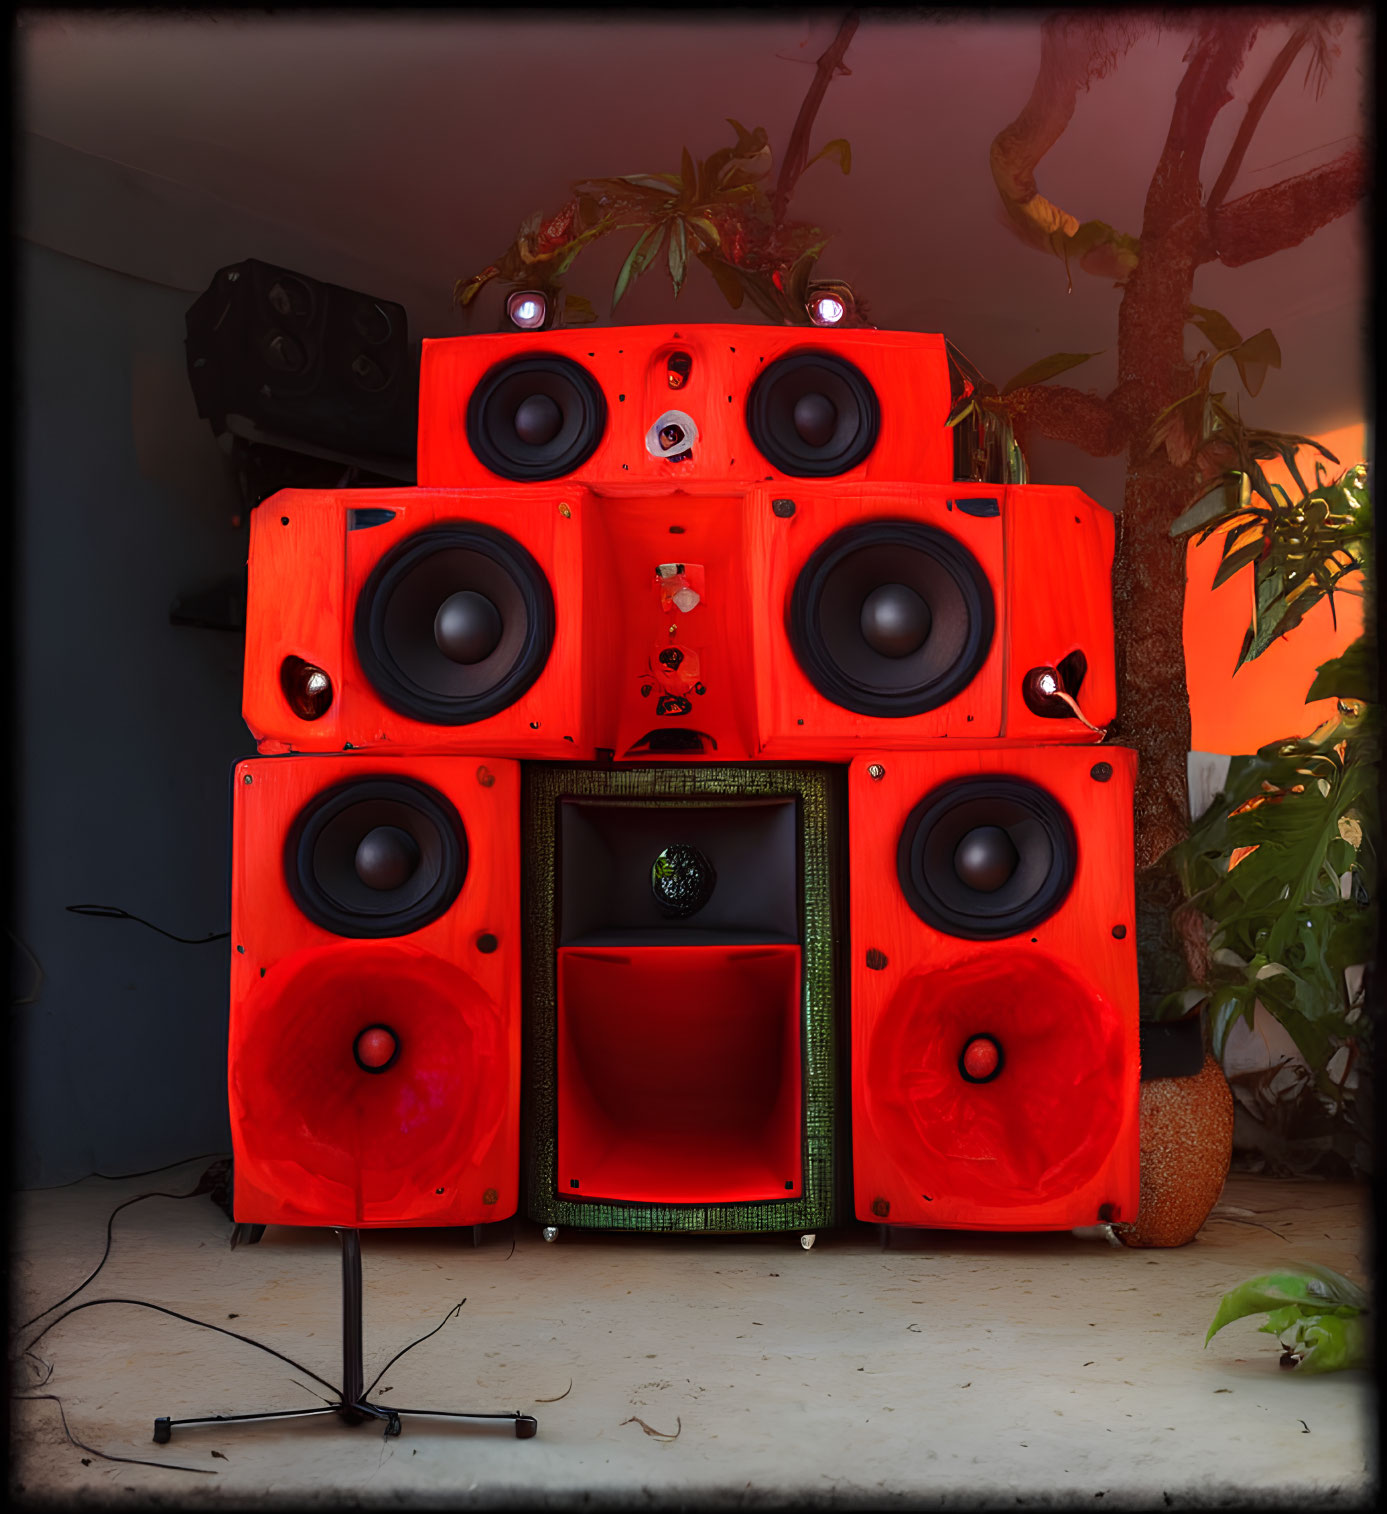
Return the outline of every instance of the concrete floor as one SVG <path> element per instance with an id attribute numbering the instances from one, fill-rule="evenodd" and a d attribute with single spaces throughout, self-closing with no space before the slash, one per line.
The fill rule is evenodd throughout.
<path id="1" fill-rule="evenodd" d="M 74 1437 L 104 1452 L 204 1471 L 128 1466 L 87 1456 L 66 1441 L 54 1402 L 13 1402 L 11 1490 L 25 1501 L 250 1505 L 413 1502 L 485 1507 L 672 1503 L 865 1507 L 1015 1502 L 1149 1506 L 1367 1498 L 1376 1481 L 1375 1388 L 1365 1371 L 1306 1378 L 1278 1370 L 1276 1342 L 1242 1320 L 1201 1350 L 1203 1334 L 1224 1289 L 1284 1259 L 1318 1260 L 1364 1282 L 1369 1264 L 1366 1192 L 1347 1186 L 1235 1176 L 1197 1242 L 1178 1251 L 1131 1251 L 1068 1235 L 898 1233 L 887 1251 L 867 1226 L 823 1234 L 808 1253 L 792 1237 L 645 1238 L 566 1232 L 551 1246 L 528 1221 L 494 1227 L 474 1250 L 469 1232 L 395 1231 L 364 1234 L 366 1379 L 465 1296 L 461 1314 L 392 1368 L 377 1395 L 383 1404 L 530 1412 L 540 1420 L 538 1438 L 518 1442 L 507 1429 L 406 1419 L 398 1440 L 327 1417 L 287 1424 L 187 1429 L 162 1448 L 150 1443 L 153 1418 L 308 1407 L 316 1401 L 295 1370 L 249 1346 L 138 1307 L 86 1309 L 59 1325 L 38 1347 L 54 1371 L 45 1389 L 21 1362 L 16 1391 L 59 1393 Z M 339 1259 L 332 1232 L 271 1229 L 260 1245 L 229 1250 L 230 1223 L 205 1195 L 178 1203 L 154 1198 L 120 1214 L 108 1266 L 83 1297 L 142 1298 L 254 1336 L 333 1380 L 340 1364 Z M 100 1258 L 105 1218 L 120 1199 L 151 1188 L 191 1189 L 205 1161 L 163 1176 L 20 1195 L 15 1208 L 14 1323 L 73 1288 Z"/>

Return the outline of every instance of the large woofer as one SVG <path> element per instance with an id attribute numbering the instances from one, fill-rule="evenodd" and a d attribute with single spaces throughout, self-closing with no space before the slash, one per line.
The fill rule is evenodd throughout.
<path id="1" fill-rule="evenodd" d="M 1052 915 L 1066 897 L 1073 881 L 1078 853 L 1074 829 L 1064 809 L 1052 795 L 1032 782 L 1007 775 L 956 779 L 932 791 L 911 812 L 902 830 L 897 858 L 899 883 L 911 908 L 928 925 L 953 937 L 990 941 L 1020 933 Z"/>
<path id="2" fill-rule="evenodd" d="M 476 386 L 467 407 L 466 424 L 469 443 L 476 457 L 492 472 L 512 481 L 545 481 L 572 473 L 593 454 L 604 433 L 608 409 L 601 388 L 589 372 L 572 360 L 554 354 L 537 354 L 500 364 L 489 371 Z"/>
<path id="3" fill-rule="evenodd" d="M 542 570 L 523 545 L 504 533 L 477 523 L 452 523 L 424 530 L 400 543 L 378 563 L 360 594 L 355 613 L 355 644 L 361 664 L 374 689 L 391 708 L 414 719 L 440 725 L 465 725 L 488 718 L 511 706 L 537 679 L 549 658 L 554 636 L 553 594 Z"/>
<path id="4" fill-rule="evenodd" d="M 754 444 L 773 466 L 790 476 L 827 477 L 843 474 L 862 462 L 872 450 L 879 432 L 879 405 L 870 381 L 853 365 L 837 356 L 819 351 L 801 350 L 770 364 L 751 387 L 746 406 L 746 424 Z"/>
<path id="5" fill-rule="evenodd" d="M 840 706 L 873 717 L 901 718 L 930 711 L 960 693 L 976 676 L 990 650 L 995 620 L 994 599 L 984 570 L 970 552 L 949 535 L 916 521 L 884 520 L 846 527 L 825 540 L 802 569 L 792 593 L 787 629 L 794 653 L 807 677 L 825 697 Z"/>
<path id="6" fill-rule="evenodd" d="M 435 790 L 414 780 L 398 777 L 348 780 L 320 794 L 298 815 L 286 841 L 284 864 L 290 891 L 305 916 L 323 928 L 344 937 L 375 938 L 409 934 L 439 917 L 455 901 L 467 871 L 468 847 L 462 820 L 451 803 Z"/>

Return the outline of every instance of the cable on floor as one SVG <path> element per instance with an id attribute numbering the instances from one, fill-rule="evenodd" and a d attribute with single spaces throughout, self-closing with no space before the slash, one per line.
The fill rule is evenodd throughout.
<path id="1" fill-rule="evenodd" d="M 116 906 L 99 904 L 65 906 L 65 911 L 83 916 L 97 918 L 127 919 L 143 925 L 180 944 L 205 944 L 229 938 L 229 930 L 199 938 L 186 938 L 168 931 L 144 919 Z"/>

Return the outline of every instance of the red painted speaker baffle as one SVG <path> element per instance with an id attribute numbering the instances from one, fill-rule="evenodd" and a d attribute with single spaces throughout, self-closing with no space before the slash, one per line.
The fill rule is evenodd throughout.
<path id="1" fill-rule="evenodd" d="M 506 1083 L 495 1071 L 507 1064 L 506 1032 L 501 1012 L 468 975 L 448 961 L 404 943 L 361 941 L 308 949 L 277 966 L 233 1020 L 230 1095 L 236 1137 L 236 1217 L 252 1222 L 347 1226 L 462 1223 L 451 1215 L 478 1207 L 472 1163 L 491 1149 L 506 1113 Z"/>
<path id="2" fill-rule="evenodd" d="M 613 950 L 562 948 L 558 951 L 558 1190 L 562 1197 L 668 1203 L 726 1203 L 798 1197 L 802 1188 L 801 963 L 799 946 L 654 947 Z"/>
<path id="3" fill-rule="evenodd" d="M 1062 1200 L 1109 1160 L 1122 1121 L 1124 1089 L 1132 1073 L 1124 1065 L 1126 1041 L 1120 1014 L 1090 983 L 1053 957 L 996 950 L 906 978 L 881 1016 L 870 1046 L 865 1102 L 876 1142 L 936 1200 L 945 1195 L 980 1205 L 1032 1207 L 1049 1199 Z"/>

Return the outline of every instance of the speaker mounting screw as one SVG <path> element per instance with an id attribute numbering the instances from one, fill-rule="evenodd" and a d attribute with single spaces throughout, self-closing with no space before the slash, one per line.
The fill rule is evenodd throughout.
<path id="1" fill-rule="evenodd" d="M 250 785 L 253 781 L 253 776 L 248 773 L 243 776 L 243 784 Z"/>
<path id="2" fill-rule="evenodd" d="M 498 945 L 498 938 L 490 932 L 482 932 L 476 939 L 477 949 L 484 954 L 490 954 L 496 952 Z"/>
<path id="3" fill-rule="evenodd" d="M 877 1197 L 872 1202 L 871 1211 L 876 1217 L 884 1218 L 888 1216 L 890 1211 L 890 1201 L 881 1197 Z"/>
<path id="4" fill-rule="evenodd" d="M 875 782 L 879 782 L 885 777 L 885 769 L 883 765 L 879 764 L 870 764 L 867 770 L 869 777 Z"/>
<path id="5" fill-rule="evenodd" d="M 495 1205 L 498 1201 L 498 1191 L 493 1188 L 489 1188 L 484 1191 L 482 1198 L 483 1204 L 488 1206 Z"/>
<path id="6" fill-rule="evenodd" d="M 865 964 L 869 970 L 879 971 L 884 970 L 888 963 L 888 959 L 885 953 L 876 948 L 869 948 L 865 955 Z"/>
<path id="7" fill-rule="evenodd" d="M 560 513 L 563 518 L 567 519 L 571 518 L 571 507 L 566 503 L 560 503 L 559 508 Z"/>
<path id="8" fill-rule="evenodd" d="M 1113 771 L 1112 764 L 1105 762 L 1098 762 L 1090 769 L 1091 777 L 1098 782 L 1106 782 L 1111 778 Z"/>
<path id="9" fill-rule="evenodd" d="M 796 508 L 795 500 L 787 498 L 777 498 L 772 501 L 772 510 L 774 515 L 780 518 L 787 518 L 794 515 Z"/>
<path id="10" fill-rule="evenodd" d="M 495 777 L 485 765 L 478 767 L 476 774 L 477 780 L 480 785 L 488 788 L 493 786 L 495 781 Z"/>
<path id="11" fill-rule="evenodd" d="M 1125 938 L 1127 934 L 1127 926 L 1120 924 L 1113 926 L 1111 933 L 1114 939 L 1120 940 Z"/>

